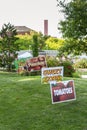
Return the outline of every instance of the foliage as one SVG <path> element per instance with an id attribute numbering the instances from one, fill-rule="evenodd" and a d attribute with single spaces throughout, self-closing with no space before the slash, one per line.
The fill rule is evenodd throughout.
<path id="1" fill-rule="evenodd" d="M 27 34 L 23 35 L 17 35 L 16 37 L 20 38 L 16 41 L 20 46 L 19 45 L 20 49 L 21 50 L 30 50 L 31 49 L 31 45 L 32 39 L 31 35 Z"/>
<path id="2" fill-rule="evenodd" d="M 87 68 L 87 59 L 79 59 L 81 60 L 77 60 L 74 64 L 74 67 L 77 68 Z"/>
<path id="3" fill-rule="evenodd" d="M 7 68 L 10 72 L 11 71 L 12 65 L 12 63 L 17 56 L 17 55 L 16 51 L 19 50 L 19 46 L 18 43 L 17 45 L 15 41 L 19 39 L 16 37 L 17 33 L 15 28 L 14 27 L 14 26 L 9 23 L 8 24 L 4 24 L 2 27 L 1 31 L 0 32 L 1 39 L 0 40 L 0 49 L 2 60 L 2 64 L 5 66 L 7 66 Z"/>
<path id="4" fill-rule="evenodd" d="M 69 47 L 69 49 L 72 53 L 72 50 L 76 52 L 80 53 L 84 52 L 87 53 L 87 0 L 73 0 L 67 3 L 66 4 L 66 0 L 63 1 L 57 0 L 58 2 L 58 6 L 61 7 L 61 12 L 64 13 L 65 19 L 59 23 L 60 25 L 59 29 L 60 29 L 62 33 L 64 38 L 68 38 L 68 44 L 67 42 L 66 47 L 64 46 L 67 50 L 64 50 L 66 53 L 68 49 Z M 71 38 L 73 42 L 71 44 Z M 77 41 L 76 43 L 74 42 Z M 77 43 L 78 41 L 78 45 Z M 68 48 L 67 47 L 68 45 Z"/>
<path id="5" fill-rule="evenodd" d="M 75 72 L 75 70 L 71 61 L 69 60 L 61 60 L 57 58 L 51 57 L 45 59 L 47 59 L 47 66 L 50 67 L 63 66 L 64 68 L 64 76 L 68 77 L 72 77 L 74 72 Z"/>
<path id="6" fill-rule="evenodd" d="M 44 49 L 46 45 L 45 42 L 50 36 L 43 35 L 40 31 L 38 34 L 38 36 L 39 48 L 37 49 L 42 50 Z"/>
<path id="7" fill-rule="evenodd" d="M 39 50 L 40 50 L 44 49 L 45 45 L 45 41 L 50 37 L 48 36 L 44 36 L 40 31 L 39 33 L 35 32 L 31 34 L 32 40 L 31 44 L 31 48 L 33 52 L 33 56 L 36 57 L 34 56 L 38 56 L 38 54 Z"/>
<path id="8" fill-rule="evenodd" d="M 47 56 L 46 59 L 48 68 L 49 67 L 55 67 L 59 65 L 59 61 L 54 57 L 50 56 Z"/>
<path id="9" fill-rule="evenodd" d="M 59 64 L 64 67 L 64 76 L 69 77 L 73 77 L 73 72 L 74 74 L 75 70 L 71 61 L 67 60 L 65 61 L 63 61 Z"/>
<path id="10" fill-rule="evenodd" d="M 71 54 L 76 55 L 80 55 L 85 52 L 86 54 L 87 52 L 87 46 L 86 48 L 87 44 L 87 41 L 86 40 L 82 40 L 81 42 L 81 40 L 77 40 L 72 38 L 68 38 L 70 39 L 65 39 L 63 46 L 62 45 L 60 49 L 59 47 L 59 55 L 66 55 Z M 84 49 L 84 47 L 85 47 L 85 48 Z"/>
<path id="11" fill-rule="evenodd" d="M 31 31 L 30 34 L 21 35 L 17 35 L 17 37 L 20 39 L 16 41 L 18 42 L 17 43 L 21 44 L 20 45 L 20 50 L 31 50 L 32 49 L 33 39 L 33 35 L 37 35 L 38 39 L 38 50 L 41 50 L 45 48 L 45 42 L 48 38 L 50 36 L 44 36 L 40 31 L 39 33 Z"/>
<path id="12" fill-rule="evenodd" d="M 46 43 L 45 42 L 50 36 L 43 35 L 41 32 L 36 33 L 36 32 L 32 33 L 31 32 L 31 36 L 33 40 L 33 36 L 36 35 L 37 35 L 38 41 L 38 50 L 42 50 L 46 48 Z"/>
<path id="13" fill-rule="evenodd" d="M 85 79 L 78 78 L 74 78 L 76 94 L 77 99 L 75 101 L 71 101 L 63 103 L 55 104 L 53 105 L 51 102 L 51 96 L 49 86 L 51 85 L 47 84 L 41 84 L 41 77 L 39 76 L 28 76 L 30 77 L 24 76 L 19 76 L 18 74 L 14 73 L 5 73 L 0 72 L 0 129 L 3 130 L 51 130 L 86 130 L 87 126 L 87 80 Z M 67 77 L 69 78 L 65 78 L 62 80 L 69 80 L 73 78 Z"/>
<path id="14" fill-rule="evenodd" d="M 33 38 L 32 49 L 33 57 L 37 57 L 38 55 L 38 48 L 39 44 L 38 41 L 38 37 L 35 33 L 33 36 Z"/>
<path id="15" fill-rule="evenodd" d="M 83 37 L 87 35 L 87 18 L 86 20 L 87 14 L 87 1 L 85 0 L 81 1 L 83 0 L 74 0 L 70 1 L 69 3 L 67 3 L 60 1 L 60 6 L 62 6 L 62 10 L 61 10 L 65 15 L 65 20 L 60 22 L 60 28 L 64 36 L 65 37 L 69 37 L 73 38 L 72 37 L 76 39 Z"/>
<path id="16" fill-rule="evenodd" d="M 65 42 L 63 41 L 65 40 L 52 37 L 50 37 L 45 41 L 47 48 L 47 49 L 52 50 L 57 50 L 62 47 L 63 43 Z"/>

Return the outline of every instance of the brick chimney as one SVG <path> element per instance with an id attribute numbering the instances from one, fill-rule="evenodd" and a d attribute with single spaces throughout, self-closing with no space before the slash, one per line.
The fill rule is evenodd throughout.
<path id="1" fill-rule="evenodd" d="M 44 20 L 44 35 L 48 35 L 48 20 Z"/>

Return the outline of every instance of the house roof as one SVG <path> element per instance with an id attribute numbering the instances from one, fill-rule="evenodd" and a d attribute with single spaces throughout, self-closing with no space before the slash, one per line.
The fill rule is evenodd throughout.
<path id="1" fill-rule="evenodd" d="M 25 26 L 15 26 L 15 28 L 17 31 L 18 32 L 26 32 L 35 31 Z"/>

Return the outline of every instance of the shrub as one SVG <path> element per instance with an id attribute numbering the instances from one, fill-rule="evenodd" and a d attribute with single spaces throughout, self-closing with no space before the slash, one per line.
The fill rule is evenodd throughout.
<path id="1" fill-rule="evenodd" d="M 74 67 L 77 68 L 87 68 L 87 59 L 82 59 L 80 60 L 79 60 L 74 63 Z"/>
<path id="2" fill-rule="evenodd" d="M 59 62 L 55 57 L 49 56 L 46 57 L 47 65 L 49 67 L 54 67 L 55 65 L 55 67 L 59 65 Z"/>
<path id="3" fill-rule="evenodd" d="M 65 60 L 67 61 L 63 61 L 59 64 L 64 67 L 64 76 L 71 77 L 72 77 L 74 72 L 75 72 L 75 70 L 71 61 Z"/>
<path id="4" fill-rule="evenodd" d="M 64 68 L 64 76 L 68 77 L 72 77 L 74 72 L 75 72 L 75 70 L 71 61 L 68 60 L 64 61 L 63 60 L 61 61 L 53 57 L 49 57 L 49 59 L 47 56 L 46 60 L 47 58 L 47 66 L 50 67 L 63 66 Z"/>

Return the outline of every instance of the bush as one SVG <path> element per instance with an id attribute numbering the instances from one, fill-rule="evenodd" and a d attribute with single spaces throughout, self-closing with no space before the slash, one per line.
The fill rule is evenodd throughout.
<path id="1" fill-rule="evenodd" d="M 68 77 L 72 77 L 74 72 L 75 72 L 75 70 L 71 61 L 68 60 L 64 61 L 63 60 L 61 61 L 53 57 L 49 57 L 49 59 L 47 56 L 47 66 L 50 67 L 63 66 L 64 68 L 64 76 Z"/>
<path id="2" fill-rule="evenodd" d="M 77 68 L 87 68 L 87 59 L 82 59 L 80 60 L 79 60 L 74 63 L 74 67 Z"/>
<path id="3" fill-rule="evenodd" d="M 54 57 L 48 56 L 46 58 L 48 68 L 49 67 L 54 67 L 55 65 L 55 67 L 59 65 L 59 61 Z"/>
<path id="4" fill-rule="evenodd" d="M 63 61 L 59 64 L 64 67 L 64 76 L 71 77 L 72 77 L 74 72 L 75 72 L 75 70 L 71 61 L 65 60 L 67 61 Z"/>

